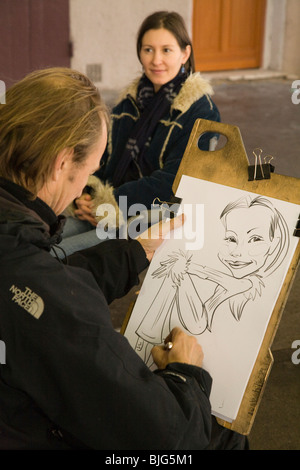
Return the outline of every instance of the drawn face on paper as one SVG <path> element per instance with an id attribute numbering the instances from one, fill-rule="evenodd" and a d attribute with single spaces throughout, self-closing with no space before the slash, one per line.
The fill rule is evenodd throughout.
<path id="1" fill-rule="evenodd" d="M 265 264 L 268 258 L 274 250 L 278 242 L 278 238 L 270 239 L 270 229 L 272 213 L 269 208 L 260 206 L 253 206 L 249 208 L 236 208 L 226 215 L 225 224 L 225 233 L 224 242 L 219 251 L 218 256 L 222 263 L 228 267 L 234 277 L 241 278 L 253 273 L 262 268 Z"/>

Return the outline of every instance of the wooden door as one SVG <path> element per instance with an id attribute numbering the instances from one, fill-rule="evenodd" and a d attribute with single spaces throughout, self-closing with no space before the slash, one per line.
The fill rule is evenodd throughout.
<path id="1" fill-rule="evenodd" d="M 37 69 L 52 66 L 70 66 L 69 12 L 69 0 L 0 0 L 0 78 L 5 84 L 7 88 L 30 72 Z"/>
<path id="2" fill-rule="evenodd" d="M 262 52 L 264 36 L 264 25 L 266 4 L 266 0 L 194 0 L 193 7 L 193 44 L 196 66 L 196 70 L 203 71 L 212 71 L 251 68 L 257 68 L 261 66 Z"/>

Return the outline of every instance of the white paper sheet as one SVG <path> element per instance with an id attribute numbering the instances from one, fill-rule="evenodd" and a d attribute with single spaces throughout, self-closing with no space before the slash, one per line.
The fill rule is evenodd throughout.
<path id="1" fill-rule="evenodd" d="M 300 211 L 300 206 L 271 198 L 190 177 L 182 176 L 176 196 L 182 199 L 181 207 L 186 216 L 186 223 L 174 233 L 171 238 L 165 241 L 153 258 L 129 321 L 125 334 L 133 348 L 151 366 L 151 349 L 154 344 L 161 344 L 172 327 L 177 326 L 196 336 L 204 351 L 203 368 L 209 372 L 213 379 L 211 395 L 212 413 L 230 422 L 235 419 L 270 318 L 297 245 L 299 239 L 292 234 Z M 227 213 L 220 217 L 225 208 Z"/>

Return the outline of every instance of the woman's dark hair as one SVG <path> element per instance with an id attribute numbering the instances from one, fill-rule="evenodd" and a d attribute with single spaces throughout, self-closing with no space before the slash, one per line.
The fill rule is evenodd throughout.
<path id="1" fill-rule="evenodd" d="M 185 50 L 186 46 L 190 45 L 191 49 L 191 53 L 189 58 L 185 65 L 186 72 L 191 73 L 195 72 L 195 66 L 193 50 L 192 43 L 187 32 L 186 26 L 182 16 L 175 12 L 162 11 L 158 11 L 150 15 L 145 19 L 141 25 L 137 35 L 137 55 L 140 60 L 140 53 L 142 45 L 142 41 L 143 37 L 148 30 L 155 29 L 159 29 L 163 28 L 167 30 L 173 34 L 182 50 Z"/>

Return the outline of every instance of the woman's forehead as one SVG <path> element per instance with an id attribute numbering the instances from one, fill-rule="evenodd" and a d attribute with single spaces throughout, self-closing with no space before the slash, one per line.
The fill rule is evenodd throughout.
<path id="1" fill-rule="evenodd" d="M 243 228 L 247 228 L 252 225 L 258 227 L 269 227 L 271 218 L 273 214 L 272 210 L 265 206 L 250 206 L 252 207 L 236 208 L 229 212 L 226 217 L 226 224 L 227 228 L 233 224 L 239 227 Z"/>
<path id="2" fill-rule="evenodd" d="M 178 42 L 176 38 L 173 33 L 168 30 L 164 28 L 159 28 L 161 29 L 151 29 L 146 31 L 142 39 L 142 45 L 148 45 L 161 44 L 168 45 L 177 44 Z"/>

